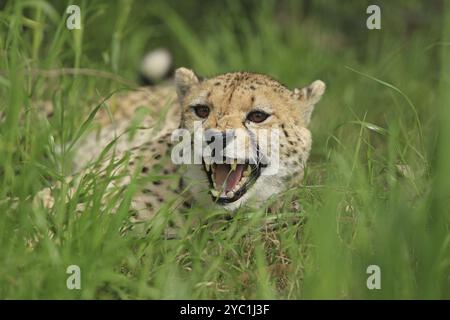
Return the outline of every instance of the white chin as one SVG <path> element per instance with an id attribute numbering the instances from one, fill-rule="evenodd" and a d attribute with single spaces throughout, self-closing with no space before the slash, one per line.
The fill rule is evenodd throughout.
<path id="1" fill-rule="evenodd" d="M 284 190 L 284 186 L 282 181 L 277 175 L 269 176 L 261 175 L 258 179 L 248 191 L 239 199 L 234 202 L 223 205 L 224 209 L 232 211 L 232 210 L 236 210 L 241 207 L 251 207 L 255 208 L 260 207 L 270 198 Z"/>
<path id="2" fill-rule="evenodd" d="M 261 178 L 260 176 L 258 179 L 244 195 L 237 200 L 233 202 L 224 204 L 221 205 L 221 207 L 228 211 L 234 211 L 242 207 L 252 207 L 254 203 L 254 199 L 255 200 L 259 203 L 258 199 L 255 199 L 255 192 L 258 188 L 258 183 Z"/>
<path id="3" fill-rule="evenodd" d="M 230 203 L 228 203 L 221 205 L 225 210 L 230 211 L 234 211 L 246 205 L 245 204 L 247 201 L 248 195 L 247 193 L 242 196 L 242 197 L 235 201 Z"/>

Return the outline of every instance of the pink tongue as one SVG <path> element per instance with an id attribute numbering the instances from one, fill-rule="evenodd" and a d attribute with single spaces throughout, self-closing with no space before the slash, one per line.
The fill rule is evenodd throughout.
<path id="1" fill-rule="evenodd" d="M 220 190 L 222 189 L 225 181 L 226 180 L 225 192 L 232 191 L 233 189 L 241 179 L 244 167 L 244 164 L 238 164 L 236 168 L 237 169 L 230 173 L 231 167 L 229 164 L 216 164 L 215 169 L 214 176 L 216 187 Z"/>

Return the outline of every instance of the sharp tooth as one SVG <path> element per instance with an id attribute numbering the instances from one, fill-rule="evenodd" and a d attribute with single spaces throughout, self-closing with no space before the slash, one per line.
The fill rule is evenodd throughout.
<path id="1" fill-rule="evenodd" d="M 248 165 L 246 170 L 243 172 L 243 176 L 248 177 L 246 176 L 250 176 L 252 170 L 250 165 Z"/>
<path id="2" fill-rule="evenodd" d="M 212 189 L 210 190 L 211 194 L 215 197 L 218 197 L 219 195 L 219 191 L 215 190 L 216 189 Z"/>
<path id="3" fill-rule="evenodd" d="M 237 167 L 237 160 L 233 160 L 231 164 L 231 171 L 235 171 Z"/>
<path id="4" fill-rule="evenodd" d="M 230 191 L 226 193 L 226 196 L 229 198 L 233 198 L 234 196 L 234 192 Z"/>
<path id="5" fill-rule="evenodd" d="M 207 163 L 205 163 L 206 172 L 207 170 L 209 172 L 211 168 L 211 165 Z"/>

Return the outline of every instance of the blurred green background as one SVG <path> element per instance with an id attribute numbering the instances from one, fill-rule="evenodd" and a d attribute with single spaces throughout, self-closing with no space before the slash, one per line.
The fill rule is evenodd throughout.
<path id="1" fill-rule="evenodd" d="M 239 1 L 43 1 L 19 0 L 0 3 L 0 298 L 94 298 L 149 299 L 172 298 L 244 298 L 307 299 L 450 298 L 450 1 L 331 1 L 327 0 Z M 298 200 L 302 206 L 297 214 L 307 217 L 304 224 L 285 226 L 274 231 L 259 230 L 266 213 L 265 208 L 249 212 L 237 212 L 234 220 L 187 226 L 180 239 L 165 241 L 159 235 L 172 214 L 168 208 L 162 209 L 147 237 L 120 236 L 118 229 L 126 215 L 129 204 L 126 199 L 114 199 L 122 205 L 119 214 L 111 215 L 97 205 L 103 191 L 97 188 L 84 215 L 75 214 L 76 201 L 66 203 L 64 177 L 68 175 L 69 153 L 57 153 L 73 140 L 95 101 L 119 88 L 137 85 L 140 61 L 147 51 L 160 47 L 168 48 L 174 56 L 175 65 L 191 68 L 205 77 L 238 69 L 269 74 L 291 88 L 300 87 L 320 78 L 327 84 L 327 92 L 316 108 L 311 125 L 314 142 L 305 183 L 283 196 L 286 205 L 274 216 L 282 226 L 291 201 Z M 32 205 L 33 194 L 56 181 L 61 181 L 60 198 L 52 210 L 38 209 Z M 67 30 L 65 9 L 72 3 L 81 7 L 82 30 Z M 66 289 L 66 266 L 78 264 L 82 271 L 82 290 Z M 368 30 L 366 7 L 375 3 L 381 7 L 381 30 Z M 369 290 L 366 285 L 368 265 L 378 265 L 381 270 L 381 290 Z M 41 101 L 52 100 L 55 116 L 48 121 L 39 116 Z M 60 72 L 64 67 L 97 71 L 75 74 Z M 217 214 L 193 207 L 189 214 L 211 216 Z M 30 246 L 31 239 L 41 239 Z"/>

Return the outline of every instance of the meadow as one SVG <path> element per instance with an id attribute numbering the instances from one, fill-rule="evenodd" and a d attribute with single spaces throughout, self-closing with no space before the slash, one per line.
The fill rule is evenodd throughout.
<path id="1" fill-rule="evenodd" d="M 450 299 L 450 1 L 376 1 L 381 9 L 381 30 L 366 29 L 368 1 L 202 1 L 149 1 L 137 0 L 59 1 L 19 0 L 0 2 L 0 299 Z M 83 213 L 76 214 L 76 197 L 66 201 L 69 187 L 64 178 L 71 174 L 72 150 L 84 132 L 94 102 L 119 90 L 132 90 L 138 86 L 139 64 L 146 51 L 163 46 L 173 53 L 176 66 L 185 66 L 206 77 L 238 69 L 269 74 L 293 89 L 321 78 L 327 85 L 327 91 L 312 116 L 313 147 L 304 184 L 274 199 L 283 203 L 278 212 L 268 215 L 265 208 L 237 211 L 231 219 L 219 219 L 222 212 L 193 206 L 187 216 L 201 217 L 201 224 L 185 224 L 177 238 L 168 240 L 161 236 L 170 219 L 169 202 L 150 223 L 148 235 L 118 232 L 127 216 L 136 181 L 131 181 L 124 197 L 114 199 L 106 209 L 99 204 L 109 178 L 89 177 L 78 189 L 92 189 Z M 58 196 L 52 210 L 33 205 L 33 197 L 40 189 L 57 184 Z M 76 3 L 81 9 L 81 30 L 67 30 L 65 7 Z M 66 285 L 68 265 L 79 265 L 81 272 L 81 290 L 69 290 Z M 381 288 L 369 290 L 367 267 L 377 265 L 381 274 Z M 49 120 L 41 117 L 43 100 L 53 102 L 54 115 Z M 301 204 L 296 212 L 291 212 L 289 204 L 295 200 Z M 267 219 L 272 219 L 276 228 L 263 228 Z M 292 223 L 292 216 L 300 217 L 300 223 Z M 111 215 L 115 203 L 119 209 Z"/>

